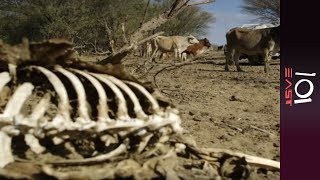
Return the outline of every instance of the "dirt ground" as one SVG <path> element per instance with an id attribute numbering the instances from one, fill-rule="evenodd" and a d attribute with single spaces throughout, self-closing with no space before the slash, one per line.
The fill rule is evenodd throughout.
<path id="1" fill-rule="evenodd" d="M 177 107 L 180 111 L 183 120 L 182 124 L 189 134 L 195 138 L 198 144 L 203 147 L 211 147 L 228 149 L 275 160 L 280 161 L 280 98 L 279 100 L 280 70 L 279 59 L 270 61 L 272 70 L 268 75 L 264 73 L 263 66 L 249 66 L 246 60 L 242 60 L 241 66 L 245 72 L 236 72 L 235 66 L 232 66 L 230 72 L 224 72 L 224 57 L 222 52 L 212 52 L 207 53 L 202 59 L 209 62 L 187 65 L 163 71 L 156 76 L 156 83 L 164 96 L 170 99 Z M 172 60 L 166 60 L 151 64 L 148 60 L 145 66 L 150 68 L 142 70 L 140 67 L 137 71 L 137 64 L 143 64 L 144 59 L 139 57 L 131 56 L 125 62 L 128 69 L 140 77 L 141 80 L 153 82 L 155 73 L 163 68 L 172 64 Z M 271 176 L 269 179 L 279 178 L 276 172 L 276 176 Z"/>

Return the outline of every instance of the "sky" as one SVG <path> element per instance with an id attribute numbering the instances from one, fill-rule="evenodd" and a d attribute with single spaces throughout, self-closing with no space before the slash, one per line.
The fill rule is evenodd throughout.
<path id="1" fill-rule="evenodd" d="M 211 24 L 206 37 L 207 37 L 212 44 L 224 45 L 226 40 L 225 39 L 225 35 L 228 30 L 234 27 L 240 26 L 244 24 L 254 24 L 257 17 L 249 14 L 243 13 L 240 7 L 244 4 L 242 0 L 216 0 L 215 2 L 210 4 L 204 5 L 202 5 L 202 8 L 207 11 L 214 14 L 216 19 L 215 23 Z"/>

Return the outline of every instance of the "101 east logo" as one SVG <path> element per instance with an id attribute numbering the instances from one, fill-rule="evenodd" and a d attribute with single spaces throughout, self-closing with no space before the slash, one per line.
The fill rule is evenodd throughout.
<path id="1" fill-rule="evenodd" d="M 297 104 L 308 103 L 312 102 L 312 99 L 310 97 L 312 94 L 314 90 L 314 86 L 311 80 L 307 79 L 316 76 L 316 73 L 306 73 L 296 72 L 294 73 L 295 77 L 295 79 L 299 79 L 298 80 L 294 85 L 293 82 L 293 72 L 292 68 L 285 68 L 285 100 L 286 98 L 285 104 L 288 105 L 292 106 L 293 104 Z M 309 88 L 306 93 L 299 93 L 298 91 L 298 87 L 304 83 L 307 83 Z M 293 96 L 293 91 L 297 97 L 297 99 L 294 99 Z"/>

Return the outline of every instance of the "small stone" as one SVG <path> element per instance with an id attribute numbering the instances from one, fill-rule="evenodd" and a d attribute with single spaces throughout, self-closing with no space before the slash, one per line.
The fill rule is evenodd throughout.
<path id="1" fill-rule="evenodd" d="M 195 115 L 195 112 L 193 111 L 189 111 L 189 115 L 191 116 Z"/>
<path id="2" fill-rule="evenodd" d="M 193 117 L 193 120 L 196 121 L 201 121 L 202 120 L 201 117 L 197 116 Z"/>
<path id="3" fill-rule="evenodd" d="M 231 101 L 236 101 L 237 100 L 235 96 L 233 95 L 228 99 Z"/>
<path id="4" fill-rule="evenodd" d="M 235 136 L 237 134 L 234 132 L 228 132 L 227 134 L 231 136 Z"/>
<path id="5" fill-rule="evenodd" d="M 201 112 L 200 115 L 203 116 L 209 116 L 209 113 L 207 112 Z"/>
<path id="6" fill-rule="evenodd" d="M 279 147 L 279 143 L 278 142 L 274 142 L 276 143 L 273 143 L 274 148 L 275 147 Z"/>

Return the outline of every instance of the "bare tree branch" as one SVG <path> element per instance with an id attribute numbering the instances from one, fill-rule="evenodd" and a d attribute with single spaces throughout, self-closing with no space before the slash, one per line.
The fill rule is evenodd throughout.
<path id="1" fill-rule="evenodd" d="M 242 8 L 244 12 L 258 16 L 261 21 L 270 21 L 268 22 L 279 21 L 280 19 L 280 0 L 244 0 L 244 4 L 242 7 Z"/>
<path id="2" fill-rule="evenodd" d="M 208 0 L 201 2 L 197 2 L 189 4 L 187 5 L 189 6 L 193 6 L 198 5 L 207 4 L 215 2 L 215 0 Z"/>
<path id="3" fill-rule="evenodd" d="M 145 21 L 145 20 L 147 13 L 150 3 L 151 0 L 148 0 L 148 2 L 145 9 L 143 18 L 140 24 L 140 28 L 142 26 Z"/>
<path id="4" fill-rule="evenodd" d="M 115 64 L 119 64 L 124 57 L 133 49 L 137 46 L 142 44 L 149 40 L 154 38 L 164 33 L 165 32 L 159 32 L 142 40 L 138 42 L 134 42 L 129 45 L 122 48 L 116 53 L 112 56 L 110 56 L 104 59 L 97 63 L 102 64 L 109 64 L 107 63 Z"/>
<path id="5" fill-rule="evenodd" d="M 157 17 L 153 18 L 149 21 L 145 23 L 143 23 L 139 29 L 131 35 L 130 40 L 130 45 L 125 46 L 111 57 L 108 57 L 99 62 L 101 63 L 99 64 L 105 64 L 110 63 L 114 64 L 115 62 L 120 63 L 121 61 L 122 60 L 118 58 L 124 58 L 128 53 L 129 50 L 130 52 L 133 48 L 135 46 L 143 43 L 141 39 L 149 32 L 159 27 L 163 24 L 165 23 L 171 18 L 175 16 L 189 6 L 190 4 L 187 4 L 191 1 L 189 0 L 175 0 L 170 9 L 161 14 Z M 214 2 L 214 0 L 201 0 L 203 1 L 196 2 L 191 4 L 191 5 L 206 4 Z M 140 42 L 138 43 L 132 43 L 134 42 Z M 146 39 L 150 39 L 150 36 L 149 38 Z"/>

